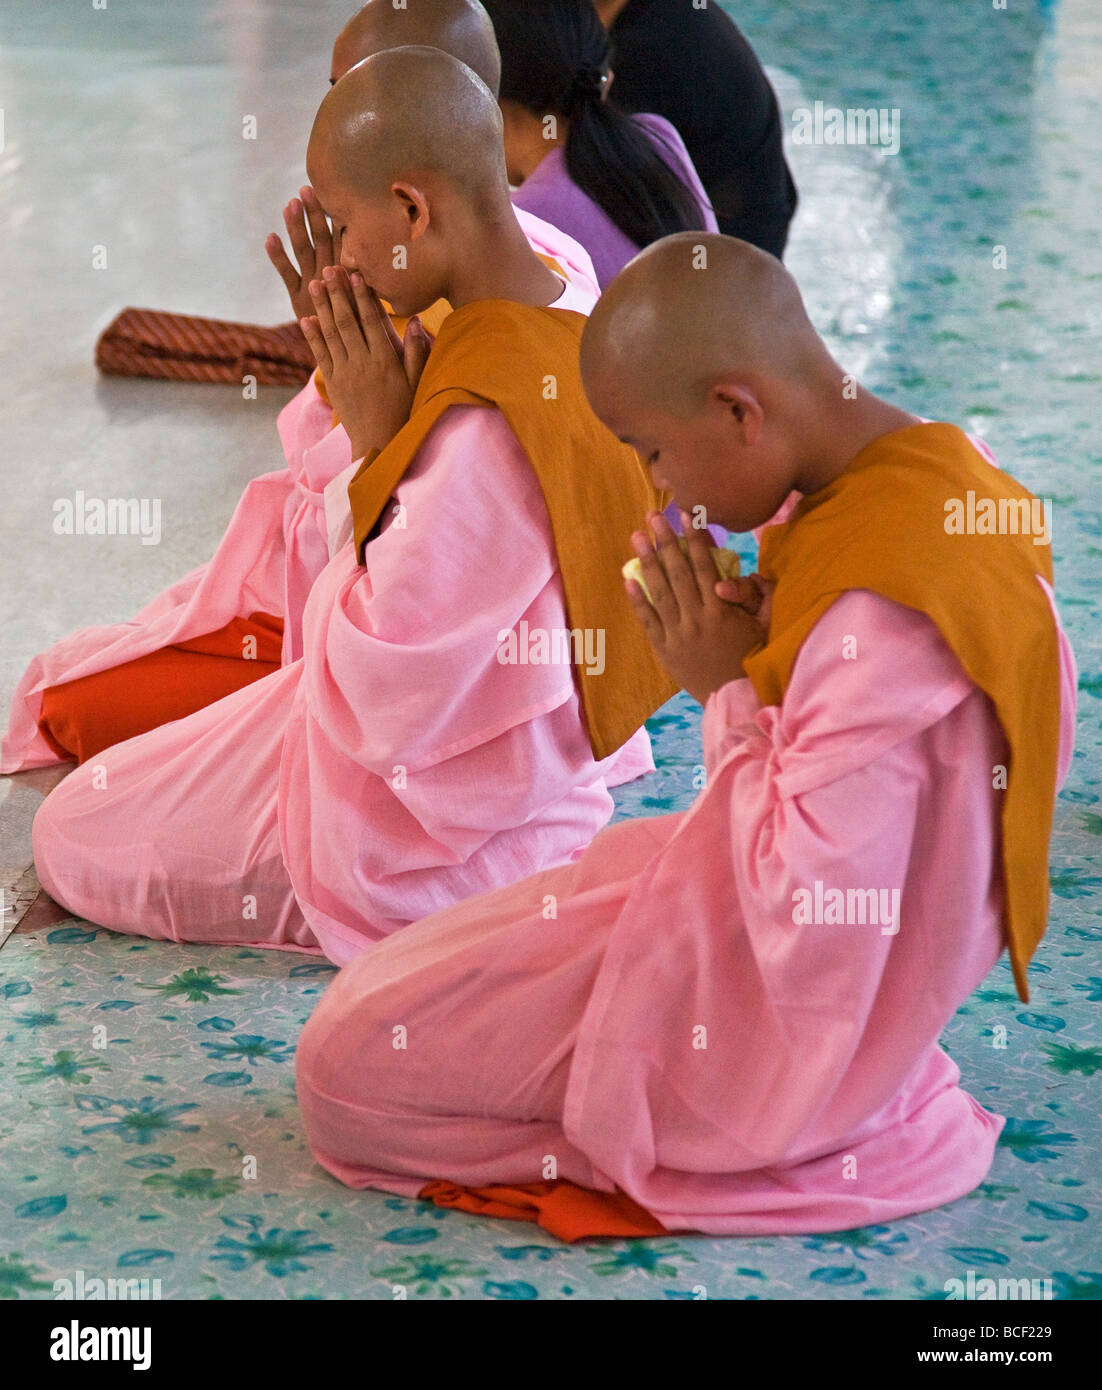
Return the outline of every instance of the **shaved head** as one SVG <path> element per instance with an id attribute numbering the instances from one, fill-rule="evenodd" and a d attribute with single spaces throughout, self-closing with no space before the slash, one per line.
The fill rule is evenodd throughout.
<path id="1" fill-rule="evenodd" d="M 461 61 L 434 47 L 403 47 L 380 52 L 357 65 L 335 84 L 320 105 L 310 137 L 306 162 L 312 183 L 331 190 L 335 182 L 354 196 L 367 198 L 383 192 L 395 181 L 437 176 L 470 201 L 485 199 L 492 204 L 508 198 L 500 110 L 485 83 Z"/>
<path id="2" fill-rule="evenodd" d="M 671 490 L 682 508 L 704 507 L 707 517 L 733 531 L 745 531 L 769 521 L 792 490 L 808 492 L 816 478 L 814 461 L 842 449 L 841 468 L 849 459 L 850 423 L 864 407 L 842 400 L 844 375 L 811 324 L 794 280 L 777 259 L 739 239 L 692 231 L 660 239 L 634 258 L 608 286 L 585 326 L 581 347 L 582 380 L 592 409 L 615 434 L 641 452 L 658 488 Z"/>
<path id="3" fill-rule="evenodd" d="M 635 383 L 651 402 L 659 402 L 671 414 L 683 417 L 700 408 L 715 381 L 730 377 L 795 381 L 818 375 L 833 362 L 808 317 L 796 281 L 777 259 L 745 242 L 721 235 L 691 231 L 661 238 L 633 259 L 608 286 L 586 325 L 581 348 L 582 375 L 594 407 L 611 386 L 622 396 L 627 383 Z"/>
<path id="4" fill-rule="evenodd" d="M 435 47 L 449 54 L 473 70 L 496 97 L 500 80 L 500 59 L 492 23 L 478 0 L 408 0 L 408 8 L 396 8 L 391 0 L 369 0 L 345 26 L 334 45 L 331 76 L 334 83 L 361 61 L 385 50 L 405 46 Z"/>

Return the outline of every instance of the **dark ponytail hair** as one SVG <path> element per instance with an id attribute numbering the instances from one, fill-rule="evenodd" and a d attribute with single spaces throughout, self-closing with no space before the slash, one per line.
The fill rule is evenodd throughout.
<path id="1" fill-rule="evenodd" d="M 690 189 L 660 155 L 647 131 L 602 95 L 609 75 L 610 40 L 590 0 L 483 0 L 493 23 L 502 61 L 500 97 L 517 103 L 537 115 L 556 114 L 569 122 L 564 151 L 567 170 L 571 178 L 639 248 L 671 233 L 705 228 L 702 210 Z"/>

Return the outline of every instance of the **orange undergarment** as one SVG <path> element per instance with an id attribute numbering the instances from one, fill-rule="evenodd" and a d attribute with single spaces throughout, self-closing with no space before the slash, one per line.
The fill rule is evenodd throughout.
<path id="1" fill-rule="evenodd" d="M 529 1184 L 499 1185 L 476 1188 L 463 1187 L 443 1181 L 433 1181 L 420 1190 L 419 1197 L 440 1206 L 479 1215 L 535 1223 L 567 1243 L 600 1236 L 637 1237 L 665 1235 L 669 1232 L 653 1216 L 622 1192 L 608 1193 L 596 1192 L 563 1180 Z"/>
<path id="2" fill-rule="evenodd" d="M 188 715 L 279 669 L 283 628 L 282 619 L 258 612 L 247 618 L 236 618 L 222 629 L 154 652 L 90 676 L 45 689 L 38 726 L 42 736 L 60 758 L 83 762 L 110 746 Z"/>

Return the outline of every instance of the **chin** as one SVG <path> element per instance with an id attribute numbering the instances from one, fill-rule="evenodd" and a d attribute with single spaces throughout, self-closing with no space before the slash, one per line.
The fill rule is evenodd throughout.
<path id="1" fill-rule="evenodd" d="M 398 293 L 392 297 L 384 291 L 378 290 L 379 297 L 386 300 L 392 307 L 394 314 L 399 317 L 410 318 L 423 312 L 436 302 L 436 297 L 426 299 L 424 295 L 411 294 L 407 291 Z"/>

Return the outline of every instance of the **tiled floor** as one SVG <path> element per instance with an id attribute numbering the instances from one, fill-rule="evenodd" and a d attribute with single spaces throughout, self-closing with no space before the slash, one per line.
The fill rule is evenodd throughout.
<path id="1" fill-rule="evenodd" d="M 1054 505 L 1058 595 L 1082 668 L 1079 750 L 1059 805 L 1053 848 L 1053 921 L 1034 968 L 1033 1003 L 1018 1005 L 1003 965 L 959 1013 L 945 1039 L 976 1096 L 1010 1118 L 990 1179 L 970 1199 L 890 1226 L 818 1238 L 620 1242 L 566 1249 L 538 1232 L 340 1188 L 310 1162 L 292 1090 L 294 1042 L 330 968 L 277 955 L 146 944 L 73 923 L 10 937 L 0 956 L 0 1295 L 49 1298 L 55 1277 L 159 1276 L 165 1297 L 391 1297 L 395 1283 L 419 1297 L 522 1298 L 935 1298 L 963 1271 L 1053 1279 L 1056 1297 L 1102 1298 L 1100 1123 L 1102 1072 L 1101 660 L 1098 617 L 1102 514 L 1097 485 L 1102 265 L 1097 250 L 1102 19 L 1094 0 L 1010 5 L 750 0 L 731 7 L 773 73 L 787 118 L 801 106 L 898 108 L 902 148 L 794 145 L 790 156 L 804 198 L 788 256 L 817 320 L 844 361 L 892 400 L 985 434 L 1003 463 Z M 0 71 L 5 137 L 0 169 L 7 268 L 2 284 L 4 526 L 2 683 L 5 696 L 32 653 L 73 626 L 123 617 L 210 552 L 246 479 L 278 462 L 273 420 L 288 393 L 270 389 L 248 402 L 233 388 L 97 380 L 90 366 L 94 335 L 124 303 L 275 322 L 287 313 L 260 244 L 301 179 L 301 151 L 346 3 L 212 3 L 23 8 L 3 1 Z M 646 814 L 687 805 L 698 748 L 696 707 L 681 698 L 654 721 L 661 770 L 621 795 L 619 814 Z M 164 540 L 54 536 L 52 503 L 80 488 L 91 494 L 161 498 Z M 49 779 L 38 773 L 0 783 L 1 877 L 12 884 L 29 866 L 29 821 Z M 1007 1050 L 990 1046 L 996 1025 L 1008 1028 Z M 247 115 L 257 116 L 257 141 L 241 139 Z"/>

